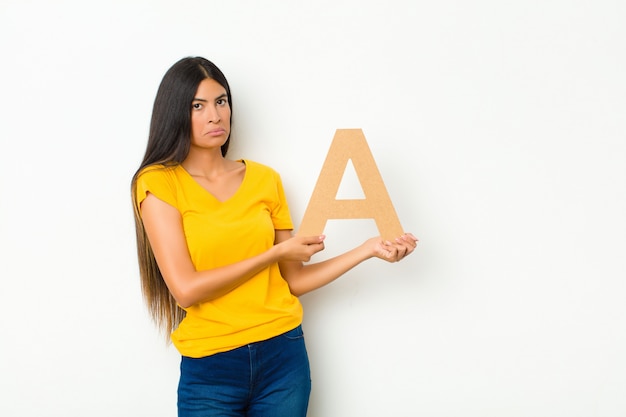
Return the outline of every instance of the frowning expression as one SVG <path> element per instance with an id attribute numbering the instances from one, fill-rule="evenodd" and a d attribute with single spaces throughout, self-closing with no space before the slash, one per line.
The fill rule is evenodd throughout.
<path id="1" fill-rule="evenodd" d="M 223 86 L 213 79 L 207 78 L 202 81 L 199 85 L 191 105 L 191 146 L 201 148 L 219 148 L 227 141 L 230 131 L 230 127 L 231 111 L 226 90 Z"/>

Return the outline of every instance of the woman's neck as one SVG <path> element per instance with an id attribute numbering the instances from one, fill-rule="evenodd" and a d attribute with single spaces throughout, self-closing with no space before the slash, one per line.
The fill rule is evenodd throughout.
<path id="1" fill-rule="evenodd" d="M 228 160 L 223 157 L 220 150 L 216 151 L 196 152 L 192 150 L 181 164 L 189 174 L 196 176 L 201 176 L 209 178 L 229 170 L 233 161 Z"/>

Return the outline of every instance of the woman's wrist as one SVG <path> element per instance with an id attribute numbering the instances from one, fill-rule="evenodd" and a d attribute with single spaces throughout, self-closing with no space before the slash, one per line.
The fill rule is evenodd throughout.
<path id="1" fill-rule="evenodd" d="M 282 256 L 282 246 L 280 243 L 276 244 L 275 244 L 265 252 L 268 257 L 268 262 L 271 263 L 275 263 L 280 261 Z"/>
<path id="2" fill-rule="evenodd" d="M 376 245 L 379 238 L 370 238 L 364 242 L 357 248 L 359 257 L 364 261 L 376 257 Z"/>

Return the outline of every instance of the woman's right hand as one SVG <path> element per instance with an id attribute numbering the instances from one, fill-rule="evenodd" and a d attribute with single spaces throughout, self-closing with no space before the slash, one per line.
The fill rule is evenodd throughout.
<path id="1" fill-rule="evenodd" d="M 379 237 L 372 238 L 365 242 L 365 246 L 370 247 L 374 256 L 389 262 L 398 262 L 413 252 L 417 246 L 418 240 L 415 236 L 410 233 L 405 233 L 405 234 L 395 239 L 394 242 L 384 240 Z"/>
<path id="2" fill-rule="evenodd" d="M 308 262 L 314 254 L 318 253 L 324 249 L 324 235 L 318 235 L 316 236 L 294 236 L 280 242 L 275 245 L 276 250 L 278 250 L 279 261 L 285 261 Z"/>

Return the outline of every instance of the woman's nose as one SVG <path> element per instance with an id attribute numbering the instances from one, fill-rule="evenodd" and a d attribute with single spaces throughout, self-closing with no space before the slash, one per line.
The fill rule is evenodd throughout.
<path id="1" fill-rule="evenodd" d="M 212 107 L 209 111 L 207 123 L 216 123 L 220 121 L 221 119 L 218 109 L 216 107 Z"/>

